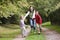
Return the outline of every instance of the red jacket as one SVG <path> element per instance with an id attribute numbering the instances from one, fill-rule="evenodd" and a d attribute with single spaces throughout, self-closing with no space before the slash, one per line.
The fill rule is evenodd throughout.
<path id="1" fill-rule="evenodd" d="M 40 15 L 39 14 L 35 14 L 36 23 L 38 24 L 42 24 L 42 19 Z"/>

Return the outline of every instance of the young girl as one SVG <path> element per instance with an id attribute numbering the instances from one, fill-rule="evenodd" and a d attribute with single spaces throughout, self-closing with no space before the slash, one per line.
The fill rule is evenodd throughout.
<path id="1" fill-rule="evenodd" d="M 41 16 L 40 16 L 38 11 L 36 11 L 35 17 L 36 19 L 36 21 L 38 33 L 39 35 L 40 33 L 41 29 L 40 31 L 41 28 L 42 20 Z"/>
<path id="2" fill-rule="evenodd" d="M 24 16 L 20 16 L 20 26 L 22 33 L 22 37 L 26 37 L 27 35 L 27 30 L 26 30 L 24 21 L 27 16 L 27 13 L 26 16 L 22 17 Z"/>

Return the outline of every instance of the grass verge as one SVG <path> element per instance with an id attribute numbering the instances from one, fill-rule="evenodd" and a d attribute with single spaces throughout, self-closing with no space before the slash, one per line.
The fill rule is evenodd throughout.
<path id="1" fill-rule="evenodd" d="M 0 40 L 11 40 L 15 37 L 20 34 L 20 32 L 19 25 L 9 24 L 10 25 L 7 25 L 3 26 L 5 25 L 0 25 Z"/>
<path id="2" fill-rule="evenodd" d="M 51 29 L 49 30 L 54 30 L 59 33 L 60 33 L 60 26 L 58 25 L 51 25 L 51 23 L 50 22 L 47 22 L 42 24 L 44 27 Z"/>
<path id="3" fill-rule="evenodd" d="M 14 38 L 0 38 L 0 40 L 12 40 Z"/>

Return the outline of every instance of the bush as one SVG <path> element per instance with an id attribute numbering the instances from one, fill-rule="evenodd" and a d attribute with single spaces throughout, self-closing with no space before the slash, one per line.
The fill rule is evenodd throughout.
<path id="1" fill-rule="evenodd" d="M 19 15 L 16 14 L 12 16 L 9 18 L 10 23 L 13 24 L 19 24 Z"/>
<path id="2" fill-rule="evenodd" d="M 1 19 L 0 17 L 0 21 L 3 23 L 1 24 L 5 24 L 8 23 L 8 19 L 4 17 L 3 17 Z"/>
<path id="3" fill-rule="evenodd" d="M 60 8 L 50 13 L 49 17 L 52 24 L 60 24 Z"/>
<path id="4" fill-rule="evenodd" d="M 0 18 L 0 20 L 2 23 L 3 24 L 11 24 L 9 23 L 14 24 L 19 24 L 19 15 L 15 14 L 16 15 L 11 15 L 11 17 L 7 17 L 7 18 L 4 17 Z"/>

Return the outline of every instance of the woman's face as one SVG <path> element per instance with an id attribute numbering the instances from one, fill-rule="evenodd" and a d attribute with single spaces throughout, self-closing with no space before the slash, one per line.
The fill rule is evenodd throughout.
<path id="1" fill-rule="evenodd" d="M 33 7 L 30 7 L 30 10 L 33 11 Z"/>

